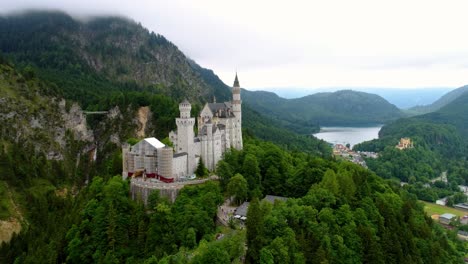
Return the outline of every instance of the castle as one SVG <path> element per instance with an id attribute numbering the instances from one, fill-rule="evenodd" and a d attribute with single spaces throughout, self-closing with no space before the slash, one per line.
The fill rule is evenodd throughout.
<path id="1" fill-rule="evenodd" d="M 410 138 L 401 138 L 399 142 L 396 147 L 397 149 L 402 150 L 410 148 L 413 148 L 413 143 Z"/>
<path id="2" fill-rule="evenodd" d="M 193 175 L 201 158 L 208 169 L 213 171 L 225 152 L 231 148 L 243 149 L 240 87 L 237 74 L 232 89 L 232 101 L 221 103 L 214 102 L 205 104 L 197 119 L 198 132 L 196 137 L 194 127 L 196 120 L 191 115 L 191 105 L 186 99 L 179 104 L 180 117 L 176 119 L 177 131 L 169 132 L 169 139 L 174 144 L 174 149 L 164 144 L 155 138 L 147 138 L 132 146 L 123 146 L 123 176 L 128 177 L 138 173 L 151 178 L 157 178 L 165 182 L 179 181 L 183 177 L 187 177 Z"/>

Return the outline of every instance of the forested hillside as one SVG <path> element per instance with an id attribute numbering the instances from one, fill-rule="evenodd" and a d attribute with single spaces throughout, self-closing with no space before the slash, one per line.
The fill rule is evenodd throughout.
<path id="1" fill-rule="evenodd" d="M 413 191 L 419 194 L 419 198 L 429 201 L 433 201 L 459 191 L 457 185 L 468 185 L 467 159 L 468 151 L 468 119 L 466 114 L 468 110 L 468 94 L 463 94 L 456 99 L 439 110 L 428 114 L 398 120 L 383 127 L 379 133 L 379 139 L 356 145 L 353 149 L 376 151 L 380 153 L 380 157 L 375 160 L 368 160 L 369 167 L 379 175 L 388 178 L 395 177 L 404 182 L 421 183 Z M 422 184 L 441 175 L 445 171 L 447 172 L 449 184 L 443 184 L 433 189 L 423 188 Z M 410 137 L 414 144 L 414 148 L 401 151 L 394 148 L 401 137 Z"/>
<path id="2" fill-rule="evenodd" d="M 173 204 L 159 197 L 157 192 L 151 195 L 147 207 L 128 198 L 128 183 L 117 176 L 107 180 L 96 176 L 89 185 L 75 195 L 59 196 L 51 189 L 47 191 L 45 198 L 33 200 L 30 228 L 13 239 L 11 245 L 0 246 L 0 261 L 7 263 L 15 261 L 29 263 L 43 262 L 92 263 L 238 263 L 243 259 L 248 263 L 407 263 L 415 262 L 430 263 L 462 263 L 463 243 L 449 236 L 424 213 L 422 207 L 413 196 L 402 190 L 390 187 L 386 182 L 369 171 L 350 163 L 327 160 L 297 152 L 288 152 L 271 143 L 247 137 L 244 151 L 232 151 L 218 166 L 217 171 L 221 178 L 219 183 L 210 182 L 203 185 L 184 188 Z M 236 196 L 246 194 L 245 198 L 251 199 L 246 226 L 248 230 L 242 229 L 234 222 L 227 228 L 215 228 L 215 212 L 225 193 Z M 266 193 L 290 197 L 287 202 L 277 202 L 273 204 L 258 201 Z M 244 181 L 245 185 L 236 185 L 236 181 Z"/>
<path id="3" fill-rule="evenodd" d="M 447 93 L 433 103 L 429 105 L 425 105 L 413 107 L 409 109 L 409 112 L 413 114 L 424 114 L 436 111 L 442 108 L 458 98 L 468 91 L 468 84 L 467 86 L 463 86 Z"/>
<path id="4" fill-rule="evenodd" d="M 225 87 L 217 85 L 208 85 L 201 76 L 204 70 L 188 59 L 177 47 L 162 36 L 149 31 L 133 21 L 118 17 L 107 17 L 91 19 L 87 22 L 80 22 L 63 13 L 55 12 L 32 12 L 21 15 L 5 16 L 0 18 L 0 49 L 17 63 L 21 65 L 30 64 L 39 69 L 43 78 L 54 82 L 63 90 L 66 97 L 87 104 L 93 103 L 91 97 L 102 95 L 111 91 L 115 91 L 150 87 L 172 97 L 176 100 L 180 100 L 186 97 L 193 101 L 206 100 L 214 95 L 225 100 L 229 94 Z"/>
<path id="5" fill-rule="evenodd" d="M 398 108 L 391 104 L 381 97 L 373 94 L 348 90 L 344 90 L 331 93 L 318 93 L 295 99 L 285 99 L 280 97 L 273 93 L 260 91 L 244 91 L 244 102 L 260 113 L 274 117 L 285 126 L 299 133 L 308 134 L 312 133 L 320 126 L 358 126 L 374 124 L 382 124 L 402 117 L 402 113 Z"/>
<path id="6" fill-rule="evenodd" d="M 212 71 L 201 67 L 182 53 L 177 47 L 162 36 L 148 30 L 133 21 L 117 17 L 98 17 L 85 22 L 78 21 L 66 14 L 58 12 L 30 12 L 25 14 L 0 17 L 0 50 L 8 60 L 13 61 L 18 69 L 30 69 L 56 89 L 56 94 L 70 100 L 78 102 L 84 110 L 109 110 L 117 106 L 124 115 L 130 115 L 142 106 L 150 106 L 152 114 L 146 133 L 163 139 L 175 125 L 174 118 L 178 113 L 177 104 L 184 98 L 190 99 L 193 105 L 193 116 L 197 115 L 203 103 L 212 100 L 214 95 L 218 101 L 230 100 L 231 96 L 230 88 L 221 81 Z M 244 127 L 261 138 L 272 140 L 278 139 L 278 143 L 303 151 L 316 152 L 319 145 L 321 149 L 325 149 L 325 143 L 321 143 L 314 138 L 297 136 L 290 132 L 277 120 L 261 121 L 262 126 L 246 121 Z M 129 132 L 132 128 L 124 124 L 122 129 L 128 132 L 117 136 L 122 140 L 133 135 Z M 260 120 L 264 118 L 244 105 L 244 109 L 253 118 Z M 91 120 L 91 124 L 96 124 L 95 120 Z"/>

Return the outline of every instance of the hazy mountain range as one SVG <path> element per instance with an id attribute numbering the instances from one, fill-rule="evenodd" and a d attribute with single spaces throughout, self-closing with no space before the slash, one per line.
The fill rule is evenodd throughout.
<path id="1" fill-rule="evenodd" d="M 263 90 L 273 92 L 281 97 L 289 99 L 298 98 L 317 93 L 326 92 L 333 92 L 341 90 L 350 90 L 376 94 L 386 99 L 387 101 L 401 109 L 405 109 L 421 105 L 427 105 L 432 103 L 448 92 L 455 88 L 444 87 L 438 88 L 421 88 L 417 89 L 411 88 L 406 89 L 404 88 L 367 88 L 351 87 L 353 88 L 345 87 L 340 87 L 338 88 L 320 88 L 316 89 L 300 88 L 278 88 L 252 89 L 253 90 Z"/>
<path id="2" fill-rule="evenodd" d="M 300 133 L 310 133 L 309 130 L 315 126 L 362 126 L 380 124 L 402 117 L 404 114 L 396 107 L 378 95 L 348 90 L 344 90 L 335 92 L 324 92 L 293 99 L 285 99 L 271 92 L 257 91 L 252 92 L 243 90 L 243 101 L 257 111 L 265 115 L 274 117 L 283 122 L 289 122 L 288 127 Z"/>

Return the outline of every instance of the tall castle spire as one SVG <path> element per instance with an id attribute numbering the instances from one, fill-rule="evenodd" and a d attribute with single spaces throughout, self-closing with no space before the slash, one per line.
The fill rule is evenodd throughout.
<path id="1" fill-rule="evenodd" d="M 236 74 L 234 82 L 233 87 L 240 87 L 238 79 L 237 72 L 236 73 Z"/>
<path id="2" fill-rule="evenodd" d="M 233 126 L 232 139 L 231 146 L 239 150 L 243 148 L 242 139 L 242 123 L 241 125 L 242 120 L 241 113 L 242 113 L 241 108 L 241 90 L 237 74 L 237 71 L 236 74 L 232 90 L 232 94 L 233 98 L 232 103 L 232 109 L 235 117 L 234 119 Z"/>

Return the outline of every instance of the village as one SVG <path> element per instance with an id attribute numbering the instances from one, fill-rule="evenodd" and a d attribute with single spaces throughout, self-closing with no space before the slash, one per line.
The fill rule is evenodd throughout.
<path id="1" fill-rule="evenodd" d="M 365 162 L 364 158 L 378 158 L 378 154 L 374 152 L 358 151 L 354 151 L 349 147 L 342 144 L 335 144 L 333 147 L 333 155 L 336 157 L 344 159 L 367 168 L 366 162 Z"/>

